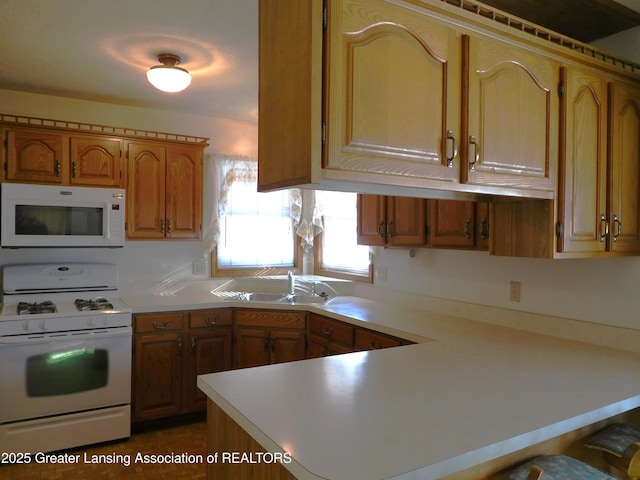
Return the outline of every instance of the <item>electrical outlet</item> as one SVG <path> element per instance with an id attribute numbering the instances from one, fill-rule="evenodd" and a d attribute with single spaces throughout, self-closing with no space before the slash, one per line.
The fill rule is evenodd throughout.
<path id="1" fill-rule="evenodd" d="M 192 262 L 192 274 L 195 275 L 204 275 L 206 272 L 206 265 L 207 263 L 205 259 L 201 259 Z"/>
<path id="2" fill-rule="evenodd" d="M 374 267 L 374 277 L 375 281 L 380 282 L 386 282 L 387 280 L 387 268 L 385 267 Z"/>
<path id="3" fill-rule="evenodd" d="M 517 281 L 510 281 L 510 290 L 509 297 L 510 301 L 516 302 L 520 302 L 521 300 L 521 283 Z"/>

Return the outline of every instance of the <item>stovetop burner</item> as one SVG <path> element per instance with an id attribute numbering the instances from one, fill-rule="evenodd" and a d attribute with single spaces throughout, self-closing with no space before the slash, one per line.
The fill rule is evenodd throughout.
<path id="1" fill-rule="evenodd" d="M 75 299 L 74 303 L 76 307 L 79 311 L 98 310 L 113 310 L 113 304 L 109 302 L 106 298 L 102 297 L 98 297 L 93 299 Z"/>
<path id="2" fill-rule="evenodd" d="M 55 305 L 52 301 L 46 300 L 48 301 L 36 302 L 19 302 L 17 306 L 17 314 L 20 315 L 33 314 L 50 313 L 54 313 L 58 310 Z"/>

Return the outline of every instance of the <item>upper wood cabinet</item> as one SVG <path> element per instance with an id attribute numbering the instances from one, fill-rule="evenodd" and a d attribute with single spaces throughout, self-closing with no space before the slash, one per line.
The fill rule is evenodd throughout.
<path id="1" fill-rule="evenodd" d="M 559 186 L 558 211 L 558 252 L 604 252 L 607 246 L 606 238 L 608 233 L 607 206 L 607 85 L 605 79 L 591 71 L 574 68 L 563 67 L 561 80 L 564 85 L 564 94 L 562 100 L 561 117 L 562 137 L 560 155 L 563 182 Z"/>
<path id="2" fill-rule="evenodd" d="M 609 85 L 609 163 L 609 186 L 611 190 L 611 208 L 608 213 L 609 228 L 608 249 L 615 252 L 626 253 L 640 253 L 640 86 L 611 81 Z"/>
<path id="3" fill-rule="evenodd" d="M 123 140 L 119 138 L 87 137 L 82 136 L 71 136 L 70 141 L 70 184 L 79 186 L 88 185 L 110 187 L 122 187 L 122 158 Z"/>
<path id="4" fill-rule="evenodd" d="M 598 71 L 572 66 L 562 68 L 562 82 L 564 93 L 561 103 L 560 178 L 557 201 L 496 202 L 493 206 L 492 225 L 497 234 L 492 237 L 490 250 L 492 254 L 552 258 L 591 257 L 640 253 L 640 87 L 602 76 Z"/>
<path id="5" fill-rule="evenodd" d="M 325 168 L 329 177 L 334 170 L 361 173 L 360 180 L 369 181 L 367 174 L 385 174 L 384 183 L 404 185 L 407 178 L 453 181 L 458 177 L 457 159 L 454 169 L 454 144 L 460 140 L 460 36 L 445 24 L 429 17 L 389 3 L 366 0 L 348 0 L 329 3 L 329 54 L 327 58 L 328 77 L 325 110 L 327 145 Z"/>
<path id="6" fill-rule="evenodd" d="M 263 191 L 288 186 L 331 186 L 353 191 L 399 195 L 415 195 L 415 188 L 423 189 L 420 196 L 450 197 L 443 192 L 454 191 L 459 199 L 488 194 L 550 199 L 555 197 L 557 163 L 558 111 L 558 63 L 542 49 L 499 38 L 494 31 L 486 36 L 478 26 L 453 16 L 451 22 L 446 21 L 449 6 L 427 1 L 387 2 L 380 0 L 332 0 L 325 2 L 318 0 L 285 3 L 274 0 L 260 1 L 259 189 Z"/>
<path id="7" fill-rule="evenodd" d="M 468 71 L 468 103 L 465 107 L 468 122 L 463 126 L 463 132 L 461 181 L 476 185 L 496 186 L 531 192 L 527 196 L 536 197 L 536 191 L 549 193 L 548 198 L 552 198 L 556 188 L 558 120 L 558 66 L 557 62 L 538 53 L 487 36 L 473 35 L 464 39 L 464 43 L 468 43 L 468 61 L 464 64 Z"/>
<path id="8" fill-rule="evenodd" d="M 358 199 L 357 242 L 362 245 L 383 246 L 425 246 L 426 242 L 426 200 L 416 198 L 359 194 Z"/>
<path id="9" fill-rule="evenodd" d="M 127 147 L 127 238 L 132 239 L 200 239 L 202 234 L 202 192 L 203 188 L 202 169 L 202 147 L 186 146 L 168 146 L 162 143 L 129 141 Z"/>
<path id="10" fill-rule="evenodd" d="M 7 157 L 5 169 L 6 181 L 16 182 L 54 184 L 60 185 L 122 187 L 122 139 L 87 135 L 75 135 L 31 129 L 15 128 L 6 128 Z"/>
<path id="11" fill-rule="evenodd" d="M 428 215 L 428 246 L 435 248 L 450 248 L 467 249 L 488 250 L 488 246 L 490 230 L 489 219 L 489 204 L 485 202 L 479 202 L 448 200 L 429 200 L 427 205 Z"/>

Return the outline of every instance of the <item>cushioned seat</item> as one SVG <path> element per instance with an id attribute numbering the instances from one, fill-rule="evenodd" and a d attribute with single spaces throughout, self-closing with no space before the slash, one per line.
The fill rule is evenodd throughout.
<path id="1" fill-rule="evenodd" d="M 508 473 L 504 480 L 609 480 L 616 480 L 614 477 L 585 463 L 567 456 L 561 455 L 548 455 L 534 458 L 513 470 Z"/>
<path id="2" fill-rule="evenodd" d="M 605 461 L 617 469 L 626 474 L 629 478 L 634 479 L 640 477 L 640 428 L 634 425 L 621 423 L 614 423 L 604 428 L 587 438 L 585 445 L 590 448 L 601 450 L 603 452 Z"/>

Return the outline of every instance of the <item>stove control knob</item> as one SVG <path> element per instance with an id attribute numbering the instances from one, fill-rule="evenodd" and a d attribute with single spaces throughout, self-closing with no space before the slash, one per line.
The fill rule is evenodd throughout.
<path id="1" fill-rule="evenodd" d="M 29 321 L 27 321 L 23 323 L 22 327 L 24 331 L 29 332 L 33 330 L 33 324 Z"/>
<path id="2" fill-rule="evenodd" d="M 89 317 L 87 321 L 87 325 L 91 327 L 95 326 L 95 317 Z"/>
<path id="3" fill-rule="evenodd" d="M 40 329 L 44 331 L 48 330 L 47 329 L 47 322 L 46 320 L 42 320 L 40 323 Z"/>

